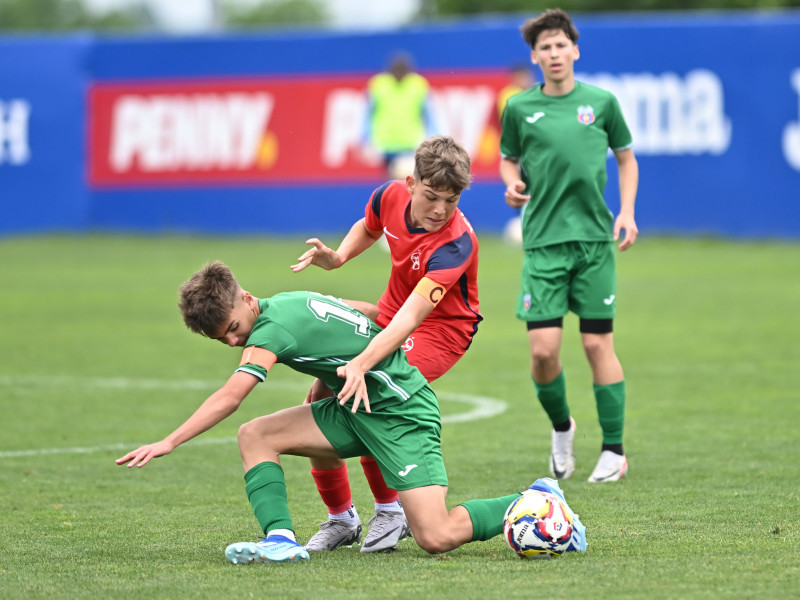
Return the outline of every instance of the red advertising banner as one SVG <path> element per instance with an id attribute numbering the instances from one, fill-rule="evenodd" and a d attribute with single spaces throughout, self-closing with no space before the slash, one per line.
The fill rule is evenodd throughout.
<path id="1" fill-rule="evenodd" d="M 274 184 L 375 181 L 383 176 L 381 161 L 362 144 L 367 108 L 366 75 L 327 76 L 204 80 L 95 83 L 89 88 L 89 182 L 94 187 L 111 187 L 213 184 Z M 499 145 L 498 92 L 509 80 L 504 71 L 470 72 L 423 73 L 431 83 L 433 112 L 438 132 L 451 135 L 465 146 L 472 159 L 475 179 L 498 180 Z"/>

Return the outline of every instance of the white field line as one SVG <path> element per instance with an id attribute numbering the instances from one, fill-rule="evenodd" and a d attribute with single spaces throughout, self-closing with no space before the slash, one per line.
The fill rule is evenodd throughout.
<path id="1" fill-rule="evenodd" d="M 119 378 L 38 377 L 30 376 L 0 376 L 0 387 L 72 387 L 100 389 L 133 390 L 162 390 L 197 391 L 218 389 L 220 382 L 207 380 L 158 380 Z M 507 405 L 504 401 L 488 397 L 449 392 L 437 392 L 437 398 L 441 401 L 456 402 L 472 406 L 470 411 L 442 416 L 442 424 L 459 423 L 488 418 L 505 412 Z M 138 447 L 138 443 L 119 443 L 92 447 L 50 448 L 0 451 L 0 459 L 36 456 L 71 454 L 86 454 L 98 452 L 124 450 Z M 303 383 L 273 381 L 268 383 L 270 388 L 303 393 L 308 389 Z M 236 437 L 213 438 L 201 437 L 190 442 L 194 445 L 211 445 L 235 443 Z"/>

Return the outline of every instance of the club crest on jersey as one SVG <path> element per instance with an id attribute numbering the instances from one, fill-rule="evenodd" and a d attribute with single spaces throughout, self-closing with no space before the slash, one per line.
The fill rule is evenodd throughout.
<path id="1" fill-rule="evenodd" d="M 595 116 L 594 111 L 592 106 L 585 105 L 587 106 L 579 106 L 577 110 L 578 115 L 577 116 L 579 122 L 585 125 L 591 125 L 595 120 Z"/>
<path id="2" fill-rule="evenodd" d="M 523 298 L 523 310 L 528 311 L 531 307 L 532 302 L 531 301 L 531 295 L 529 294 L 525 294 Z"/>
<path id="3" fill-rule="evenodd" d="M 416 271 L 420 269 L 420 262 L 421 250 L 417 249 L 410 257 L 412 264 L 412 269 Z"/>
<path id="4" fill-rule="evenodd" d="M 408 352 L 412 350 L 414 346 L 414 338 L 412 337 L 408 337 L 401 347 L 403 351 Z"/>

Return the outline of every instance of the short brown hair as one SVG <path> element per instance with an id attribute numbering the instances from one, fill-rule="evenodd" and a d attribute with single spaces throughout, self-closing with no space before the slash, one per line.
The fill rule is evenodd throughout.
<path id="1" fill-rule="evenodd" d="M 548 9 L 537 17 L 527 20 L 520 28 L 524 40 L 531 48 L 535 48 L 539 36 L 542 32 L 550 30 L 562 30 L 573 43 L 577 43 L 579 37 L 579 33 L 568 14 L 561 9 Z"/>
<path id="2" fill-rule="evenodd" d="M 212 336 L 229 317 L 234 306 L 235 300 L 241 288 L 229 267 L 218 261 L 207 264 L 179 288 L 180 299 L 178 305 L 182 313 L 184 322 L 188 328 L 194 332 L 208 336 Z"/>
<path id="3" fill-rule="evenodd" d="M 417 148 L 415 154 L 415 176 L 422 182 L 437 190 L 451 190 L 457 193 L 469 188 L 471 180 L 470 168 L 471 164 L 469 156 L 465 149 L 451 137 L 442 135 L 437 135 L 423 141 Z"/>

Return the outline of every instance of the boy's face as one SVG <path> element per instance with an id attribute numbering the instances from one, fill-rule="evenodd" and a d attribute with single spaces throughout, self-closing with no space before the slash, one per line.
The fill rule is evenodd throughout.
<path id="1" fill-rule="evenodd" d="M 424 229 L 429 232 L 439 231 L 452 217 L 457 207 L 461 194 L 452 190 L 434 189 L 423 180 L 418 180 L 413 176 L 407 176 L 406 181 L 408 190 L 411 195 L 411 203 L 408 217 L 412 226 Z"/>
<path id="2" fill-rule="evenodd" d="M 563 31 L 559 29 L 543 31 L 538 37 L 536 43 L 531 52 L 532 63 L 539 65 L 546 81 L 557 83 L 567 80 L 574 76 L 574 63 L 579 57 L 579 49 Z"/>
<path id="3" fill-rule="evenodd" d="M 237 297 L 228 319 L 222 323 L 215 333 L 209 337 L 232 347 L 243 347 L 249 337 L 256 319 L 259 313 L 258 302 L 250 293 L 242 290 L 241 295 Z"/>

